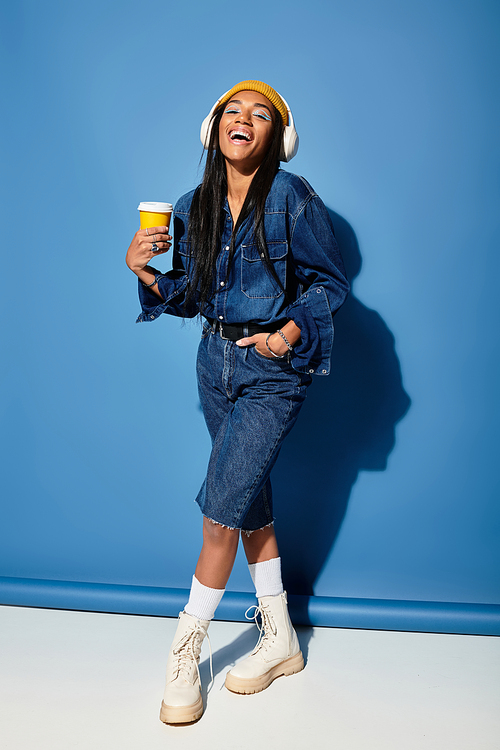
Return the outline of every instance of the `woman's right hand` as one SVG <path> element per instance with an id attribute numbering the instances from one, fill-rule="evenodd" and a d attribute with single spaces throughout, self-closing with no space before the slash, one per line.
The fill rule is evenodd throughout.
<path id="1" fill-rule="evenodd" d="M 128 249 L 126 256 L 126 262 L 128 267 L 137 275 L 142 271 L 153 258 L 165 253 L 170 249 L 172 237 L 168 233 L 168 229 L 165 225 L 151 228 L 138 230 L 135 235 Z M 154 242 L 158 249 L 155 253 L 152 248 Z"/>

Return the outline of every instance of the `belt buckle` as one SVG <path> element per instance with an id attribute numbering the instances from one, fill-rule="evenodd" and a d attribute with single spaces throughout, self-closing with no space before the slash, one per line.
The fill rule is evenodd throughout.
<path id="1" fill-rule="evenodd" d="M 220 335 L 222 339 L 227 340 L 228 340 L 227 337 L 224 336 L 224 329 L 222 324 L 220 321 L 218 322 Z"/>

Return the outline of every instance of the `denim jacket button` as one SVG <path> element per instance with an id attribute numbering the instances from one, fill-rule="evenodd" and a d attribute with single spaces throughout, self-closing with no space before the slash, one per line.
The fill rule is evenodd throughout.
<path id="1" fill-rule="evenodd" d="M 315 373 L 314 372 L 314 369 L 310 368 L 308 372 L 311 374 Z"/>
<path id="2" fill-rule="evenodd" d="M 322 290 L 320 289 L 315 290 L 318 292 L 316 293 L 321 293 Z"/>
<path id="3" fill-rule="evenodd" d="M 223 317 L 224 316 L 220 315 L 218 316 L 220 320 L 223 320 Z"/>
<path id="4" fill-rule="evenodd" d="M 220 286 L 224 286 L 225 284 L 224 280 L 223 282 L 222 280 L 220 283 Z"/>
<path id="5" fill-rule="evenodd" d="M 326 374 L 327 372 L 326 368 L 325 370 L 324 368 L 322 371 L 323 374 Z"/>
<path id="6" fill-rule="evenodd" d="M 156 317 L 153 315 L 154 314 L 150 315 L 150 319 L 154 319 Z"/>
<path id="7" fill-rule="evenodd" d="M 224 248 L 226 252 L 227 251 L 230 249 L 229 246 L 227 246 Z"/>

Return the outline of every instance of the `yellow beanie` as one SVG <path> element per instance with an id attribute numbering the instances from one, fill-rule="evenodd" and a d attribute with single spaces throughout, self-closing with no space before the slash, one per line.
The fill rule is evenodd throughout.
<path id="1" fill-rule="evenodd" d="M 288 123 L 288 113 L 286 105 L 280 95 L 270 86 L 262 82 L 254 80 L 247 80 L 239 83 L 232 88 L 219 101 L 220 104 L 224 103 L 230 100 L 237 92 L 249 90 L 250 91 L 256 91 L 264 96 L 274 105 L 281 115 L 285 127 Z"/>

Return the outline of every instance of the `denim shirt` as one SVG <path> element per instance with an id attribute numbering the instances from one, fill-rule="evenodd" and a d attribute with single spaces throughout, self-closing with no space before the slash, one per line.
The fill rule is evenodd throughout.
<path id="1" fill-rule="evenodd" d="M 349 286 L 329 215 L 322 201 L 303 177 L 279 170 L 266 200 L 264 226 L 269 256 L 286 295 L 269 272 L 261 256 L 255 239 L 252 213 L 241 225 L 235 239 L 235 251 L 228 275 L 228 256 L 233 224 L 227 200 L 225 206 L 226 216 L 214 276 L 214 292 L 203 313 L 207 317 L 229 324 L 256 323 L 265 331 L 268 324 L 293 320 L 301 331 L 301 337 L 294 347 L 291 356 L 291 364 L 297 371 L 325 375 L 330 373 L 330 358 L 334 335 L 333 316 L 345 300 Z M 193 269 L 187 237 L 190 206 L 195 190 L 180 198 L 174 209 L 174 235 L 173 268 L 158 279 L 158 289 L 164 301 L 139 281 L 139 295 L 142 311 L 136 322 L 153 321 L 163 313 L 192 318 L 199 313 L 197 305 L 184 306 L 185 294 Z"/>

